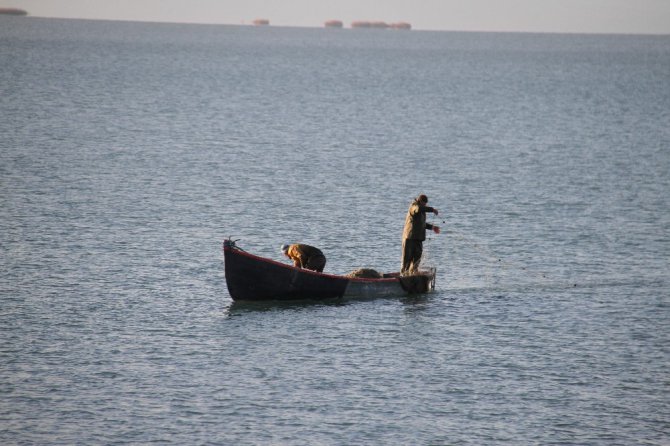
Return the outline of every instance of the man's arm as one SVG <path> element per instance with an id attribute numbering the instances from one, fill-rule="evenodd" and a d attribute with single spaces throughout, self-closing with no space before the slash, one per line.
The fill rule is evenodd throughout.
<path id="1" fill-rule="evenodd" d="M 440 230 L 439 226 L 430 224 L 431 223 L 426 223 L 426 228 L 427 230 L 431 230 L 437 234 L 441 233 L 440 232 Z"/>

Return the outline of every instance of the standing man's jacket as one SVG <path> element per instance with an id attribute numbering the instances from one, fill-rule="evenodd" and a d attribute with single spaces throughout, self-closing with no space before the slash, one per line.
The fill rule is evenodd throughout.
<path id="1" fill-rule="evenodd" d="M 434 208 L 429 206 L 421 206 L 418 200 L 415 200 L 410 206 L 406 218 L 403 234 L 403 239 L 418 240 L 423 242 L 426 238 L 426 229 L 433 229 L 432 225 L 426 222 L 426 212 L 434 212 Z"/>

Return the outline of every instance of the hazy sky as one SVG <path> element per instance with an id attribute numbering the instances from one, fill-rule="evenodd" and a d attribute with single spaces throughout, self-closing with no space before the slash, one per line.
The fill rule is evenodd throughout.
<path id="1" fill-rule="evenodd" d="M 670 34 L 670 0 L 0 0 L 0 6 L 25 9 L 33 16 L 52 17 L 205 23 L 246 24 L 258 18 L 269 19 L 272 25 L 289 26 L 321 26 L 325 20 L 334 19 L 342 20 L 347 28 L 353 20 L 376 20 L 390 22 L 405 21 L 411 23 L 414 29 L 437 30 L 620 33 Z"/>

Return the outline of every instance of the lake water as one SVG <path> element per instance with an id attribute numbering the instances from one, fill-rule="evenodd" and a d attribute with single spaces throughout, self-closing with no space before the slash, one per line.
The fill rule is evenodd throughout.
<path id="1" fill-rule="evenodd" d="M 1 444 L 424 445 L 540 444 L 591 445 L 670 445 L 670 36 L 498 34 L 157 24 L 0 17 L 0 440 Z M 345 273 L 362 266 L 390 272 L 399 268 L 402 226 L 409 201 L 423 192 L 441 214 L 428 220 L 444 229 L 425 242 L 425 264 L 438 267 L 437 290 L 428 295 L 327 304 L 241 305 L 230 300 L 223 272 L 222 240 L 232 236 L 245 250 L 281 261 L 280 244 L 300 241 L 319 246 L 328 258 L 326 273 Z"/>

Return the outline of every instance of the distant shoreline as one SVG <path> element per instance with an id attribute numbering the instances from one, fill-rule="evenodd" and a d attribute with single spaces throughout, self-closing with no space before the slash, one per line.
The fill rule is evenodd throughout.
<path id="1" fill-rule="evenodd" d="M 488 30 L 446 29 L 414 28 L 412 26 L 412 31 L 421 32 L 469 33 L 490 34 L 513 34 L 536 35 L 595 36 L 669 37 L 670 33 L 645 32 L 584 32 L 552 31 L 518 30 Z M 107 22 L 140 23 L 189 25 L 202 26 L 221 26 L 254 27 L 251 21 L 242 23 L 194 22 L 165 21 L 151 20 L 108 18 L 66 17 L 43 16 L 28 14 L 28 18 L 35 19 L 58 20 L 95 21 Z M 312 25 L 286 25 L 270 25 L 266 28 L 289 28 L 320 29 L 329 28 L 324 26 Z M 343 29 L 356 29 L 343 27 Z"/>
<path id="2" fill-rule="evenodd" d="M 28 12 L 24 10 L 16 8 L 0 8 L 0 15 L 24 16 L 28 16 Z"/>

